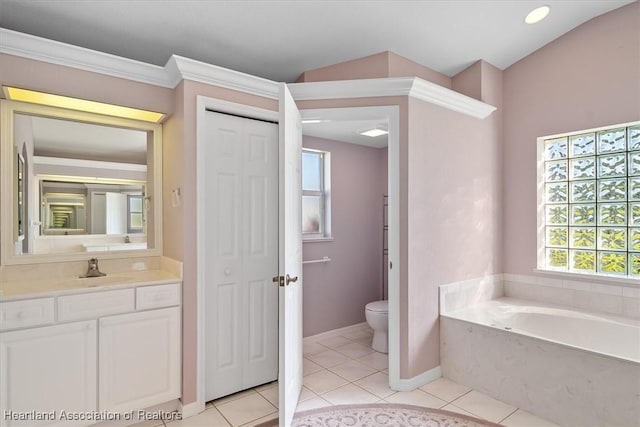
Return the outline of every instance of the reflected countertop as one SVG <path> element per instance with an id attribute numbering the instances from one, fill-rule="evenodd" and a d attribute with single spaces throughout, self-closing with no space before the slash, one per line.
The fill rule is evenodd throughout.
<path id="1" fill-rule="evenodd" d="M 91 278 L 49 278 L 0 282 L 0 301 L 9 301 L 23 299 L 49 297 L 82 292 L 90 292 L 149 285 L 174 283 L 183 281 L 179 276 L 164 270 L 138 270 L 111 274 L 106 276 Z"/>

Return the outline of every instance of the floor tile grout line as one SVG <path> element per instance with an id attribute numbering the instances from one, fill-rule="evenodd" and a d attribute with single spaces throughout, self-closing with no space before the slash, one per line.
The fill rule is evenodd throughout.
<path id="1" fill-rule="evenodd" d="M 504 421 L 520 409 L 517 406 L 515 409 L 506 416 L 499 421 L 498 424 L 502 423 Z"/>
<path id="2" fill-rule="evenodd" d="M 342 386 L 338 387 L 339 388 L 343 387 L 347 385 L 353 385 L 359 388 L 367 393 L 372 395 L 380 400 L 383 400 L 387 398 L 382 398 L 368 390 L 367 390 L 358 384 L 357 384 L 354 382 L 349 382 L 349 383 Z M 325 394 L 331 392 L 329 391 L 327 392 L 323 394 Z M 335 390 L 331 390 L 333 391 L 337 390 L 336 388 Z M 391 393 L 394 394 L 396 393 Z"/>
<path id="3" fill-rule="evenodd" d="M 469 389 L 469 390 L 457 397 L 450 401 L 448 402 L 452 404 L 454 404 L 452 403 L 458 400 L 464 396 L 475 390 L 473 389 Z M 446 399 L 441 399 L 444 400 Z M 455 406 L 457 406 L 456 404 Z"/>
<path id="4" fill-rule="evenodd" d="M 341 377 L 350 382 L 355 382 L 363 379 L 381 372 L 383 371 L 377 370 L 373 368 L 366 365 L 365 366 L 371 369 L 374 369 L 374 372 L 373 372 L 362 377 L 358 378 L 354 380 L 350 380 L 350 379 L 345 377 L 337 372 L 334 371 L 329 368 L 324 368 L 327 370 Z M 341 366 L 337 364 L 334 368 L 338 366 Z M 351 359 L 354 360 L 356 359 Z"/>
<path id="5" fill-rule="evenodd" d="M 232 395 L 220 397 L 220 398 L 212 400 L 212 406 L 216 407 L 217 408 L 219 406 L 223 406 L 234 401 L 242 398 L 252 394 L 251 392 L 259 394 L 255 388 L 254 386 L 254 388 L 246 389 L 232 394 Z M 224 399 L 229 399 L 222 403 L 215 404 L 217 403 L 214 403 L 218 400 L 222 400 Z M 238 395 L 238 396 L 231 398 L 230 397 L 236 395 Z M 207 402 L 206 401 L 205 406 Z"/>
<path id="6" fill-rule="evenodd" d="M 419 391 L 424 393 L 428 395 L 441 401 L 445 402 L 445 405 L 442 406 L 436 409 L 440 409 L 445 406 L 451 403 L 447 400 L 434 394 L 428 392 L 420 388 L 416 388 L 415 391 Z"/>
<path id="7" fill-rule="evenodd" d="M 233 426 L 233 423 L 214 405 L 212 408 L 216 410 L 229 426 Z"/>

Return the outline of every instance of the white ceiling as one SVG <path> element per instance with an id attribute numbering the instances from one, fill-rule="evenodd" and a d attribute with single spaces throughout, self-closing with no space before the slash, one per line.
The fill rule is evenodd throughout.
<path id="1" fill-rule="evenodd" d="M 303 123 L 303 134 L 331 140 L 346 142 L 377 148 L 387 147 L 388 143 L 388 139 L 386 135 L 381 135 L 376 137 L 372 137 L 361 135 L 360 132 L 370 130 L 375 128 L 380 129 L 387 130 L 388 126 L 385 120 L 334 120 L 329 122 L 311 123 Z"/>
<path id="2" fill-rule="evenodd" d="M 277 81 L 293 82 L 305 71 L 389 50 L 449 76 L 454 75 L 479 59 L 483 59 L 503 70 L 558 37 L 592 18 L 632 2 L 633 0 L 279 0 L 56 0 L 43 1 L 0 0 L 0 27 L 51 39 L 144 62 L 162 66 L 175 54 Z M 386 137 L 370 138 L 356 135 L 365 124 L 358 121 L 351 124 L 344 120 L 304 127 L 304 133 L 327 138 L 379 146 L 386 143 Z M 526 25 L 523 20 L 528 12 L 543 4 L 551 5 L 551 14 L 537 25 Z"/>
<path id="3" fill-rule="evenodd" d="M 22 32 L 162 66 L 175 54 L 278 81 L 292 82 L 304 71 L 389 50 L 449 76 L 454 75 L 479 59 L 483 59 L 503 69 L 591 18 L 632 2 L 632 0 L 327 0 L 156 0 L 52 0 L 46 1 L 0 0 L 0 27 Z M 552 9 L 548 18 L 536 25 L 527 25 L 522 21 L 529 10 L 547 3 Z"/>

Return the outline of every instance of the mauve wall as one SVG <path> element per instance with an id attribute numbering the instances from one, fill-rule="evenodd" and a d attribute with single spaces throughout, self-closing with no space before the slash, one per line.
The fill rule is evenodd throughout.
<path id="1" fill-rule="evenodd" d="M 504 73 L 505 138 L 504 159 L 504 273 L 531 274 L 536 265 L 537 236 L 536 137 L 627 122 L 640 119 L 640 3 L 636 2 L 589 21 L 508 68 Z"/>
<path id="2" fill-rule="evenodd" d="M 489 64 L 481 64 L 468 72 L 466 77 L 478 88 L 472 90 L 484 101 L 499 108 L 488 117 L 480 120 L 414 99 L 409 99 L 408 202 L 408 283 L 406 301 L 406 328 L 401 331 L 401 341 L 407 346 L 400 372 L 403 378 L 411 378 L 440 365 L 438 285 L 500 273 L 502 269 L 502 226 L 501 222 L 502 200 L 502 110 L 502 72 Z"/>
<path id="3" fill-rule="evenodd" d="M 328 263 L 304 265 L 303 322 L 303 335 L 308 336 L 358 323 L 365 322 L 364 308 L 367 303 L 381 299 L 382 273 L 382 215 L 383 195 L 386 188 L 382 186 L 386 178 L 386 166 L 381 165 L 386 158 L 386 150 L 307 136 L 303 136 L 303 147 L 331 152 L 331 223 L 333 241 L 321 242 L 305 242 L 303 246 L 303 260 L 319 259 L 327 255 L 332 260 Z"/>
<path id="4" fill-rule="evenodd" d="M 398 77 L 417 77 L 437 84 L 447 88 L 451 88 L 451 79 L 445 75 L 408 59 L 389 51 L 380 53 L 304 72 L 295 82 L 310 82 L 377 78 Z"/>

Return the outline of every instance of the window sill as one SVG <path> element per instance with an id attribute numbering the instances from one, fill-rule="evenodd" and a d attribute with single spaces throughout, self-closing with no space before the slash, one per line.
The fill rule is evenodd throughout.
<path id="1" fill-rule="evenodd" d="M 581 273 L 543 269 L 537 268 L 533 270 L 534 273 L 544 275 L 550 277 L 556 277 L 560 279 L 573 280 L 585 280 L 590 282 L 594 282 L 606 284 L 627 286 L 631 285 L 640 286 L 640 278 L 622 277 L 618 277 L 610 275 L 597 274 Z"/>
<path id="2" fill-rule="evenodd" d="M 303 243 L 315 243 L 330 242 L 334 241 L 334 237 L 310 237 L 308 238 L 303 238 Z"/>

